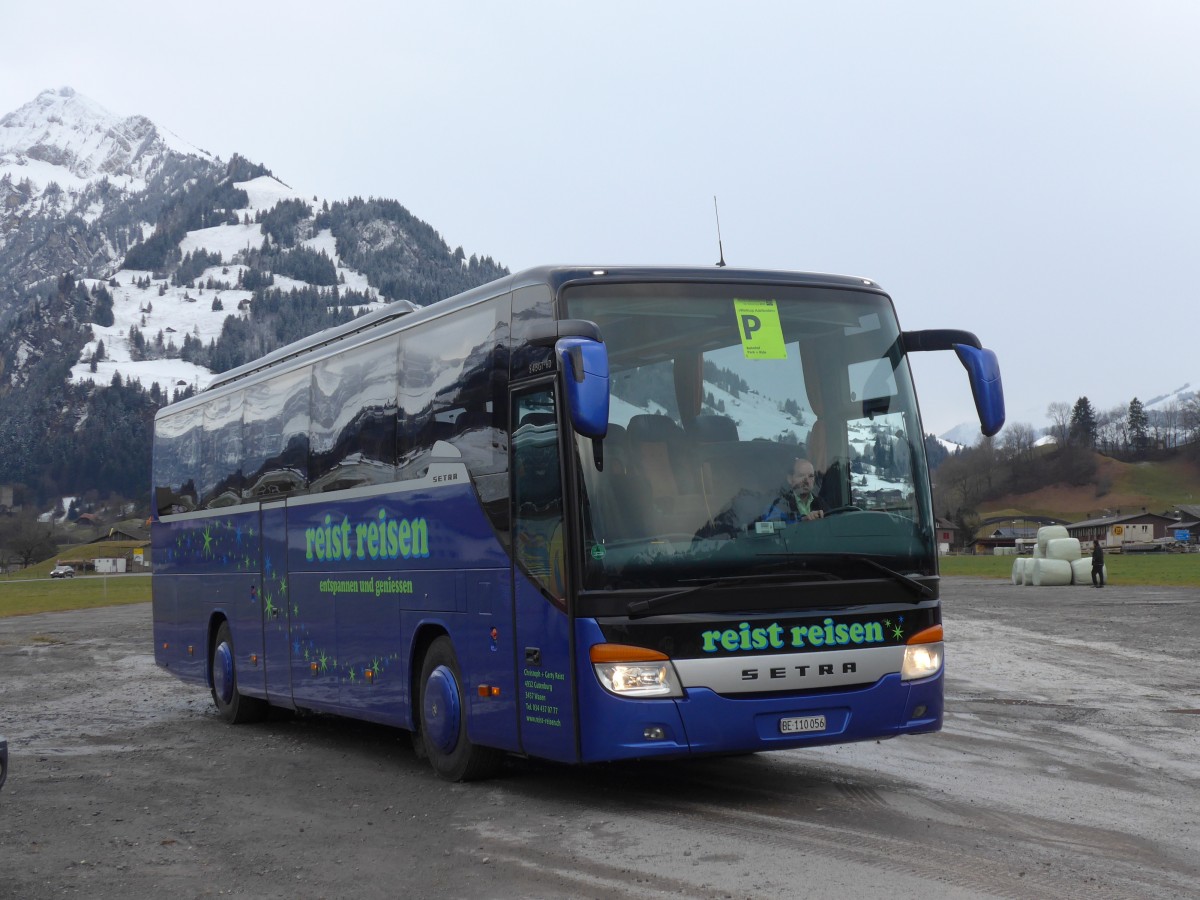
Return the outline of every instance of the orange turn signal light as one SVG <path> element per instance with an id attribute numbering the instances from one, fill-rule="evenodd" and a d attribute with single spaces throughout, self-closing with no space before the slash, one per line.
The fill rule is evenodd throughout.
<path id="1" fill-rule="evenodd" d="M 941 642 L 944 640 L 943 631 L 943 626 L 939 624 L 922 630 L 909 638 L 906 643 L 911 645 L 918 644 Z"/>
<path id="2" fill-rule="evenodd" d="M 651 649 L 629 645 L 604 643 L 593 645 L 589 651 L 591 662 L 595 664 L 612 663 L 665 661 L 670 659 L 667 655 Z"/>

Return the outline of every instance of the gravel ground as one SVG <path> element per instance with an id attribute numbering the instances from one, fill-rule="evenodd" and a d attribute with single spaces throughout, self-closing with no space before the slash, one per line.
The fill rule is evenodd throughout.
<path id="1" fill-rule="evenodd" d="M 24 900 L 69 896 L 147 900 L 166 896 L 315 897 L 775 897 L 1188 897 L 1200 882 L 1200 686 L 1194 659 L 1200 623 L 1197 591 L 1153 588 L 1022 588 L 999 582 L 947 578 L 944 591 L 948 667 L 946 727 L 938 735 L 732 759 L 572 768 L 514 759 L 497 780 L 465 786 L 440 782 L 399 731 L 325 716 L 274 716 L 266 723 L 230 728 L 216 718 L 207 693 L 177 681 L 153 665 L 149 605 L 0 619 L 0 731 L 11 743 L 11 775 L 0 795 L 0 897 Z"/>

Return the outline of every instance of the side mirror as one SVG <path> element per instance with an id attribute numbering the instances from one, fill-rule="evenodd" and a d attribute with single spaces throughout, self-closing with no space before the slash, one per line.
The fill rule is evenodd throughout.
<path id="1" fill-rule="evenodd" d="M 898 339 L 905 353 L 953 349 L 967 371 L 983 435 L 991 437 L 998 433 L 1005 423 L 1005 412 L 1002 382 L 997 358 L 994 352 L 983 348 L 978 338 L 972 333 L 959 330 L 938 329 L 932 330 L 903 332 Z"/>
<path id="2" fill-rule="evenodd" d="M 607 351 L 603 342 L 584 337 L 562 337 L 555 344 L 555 351 L 560 360 L 566 389 L 566 399 L 572 425 L 576 432 L 583 436 L 598 439 L 605 437 L 609 418 L 610 390 Z"/>
<path id="3" fill-rule="evenodd" d="M 967 344 L 955 344 L 954 349 L 968 375 L 983 435 L 990 437 L 998 433 L 1005 423 L 1005 408 L 1001 376 L 996 354 L 991 350 L 974 347 Z"/>

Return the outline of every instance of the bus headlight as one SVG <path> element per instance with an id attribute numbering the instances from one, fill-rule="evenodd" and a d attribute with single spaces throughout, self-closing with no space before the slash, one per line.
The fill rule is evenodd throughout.
<path id="1" fill-rule="evenodd" d="M 677 674 L 669 658 L 665 654 L 645 648 L 614 644 L 599 644 L 590 647 L 590 658 L 597 677 L 606 690 L 619 696 L 628 697 L 682 697 L 683 693 Z"/>
<path id="2" fill-rule="evenodd" d="M 943 661 L 943 643 L 932 643 L 931 644 L 911 645 L 906 647 L 901 673 L 903 681 L 914 680 L 934 676 L 941 670 Z"/>
<path id="3" fill-rule="evenodd" d="M 926 678 L 936 675 L 942 669 L 944 656 L 943 630 L 941 625 L 936 625 L 912 636 L 906 646 L 900 675 L 904 681 Z"/>

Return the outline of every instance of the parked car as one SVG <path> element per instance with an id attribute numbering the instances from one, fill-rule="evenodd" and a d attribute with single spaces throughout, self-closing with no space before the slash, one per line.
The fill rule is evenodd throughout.
<path id="1" fill-rule="evenodd" d="M 50 578 L 73 578 L 75 573 L 73 566 L 66 564 L 57 564 L 50 572 Z"/>
<path id="2" fill-rule="evenodd" d="M 7 741 L 4 737 L 0 736 L 0 787 L 2 787 L 7 778 L 8 768 L 8 746 Z"/>

